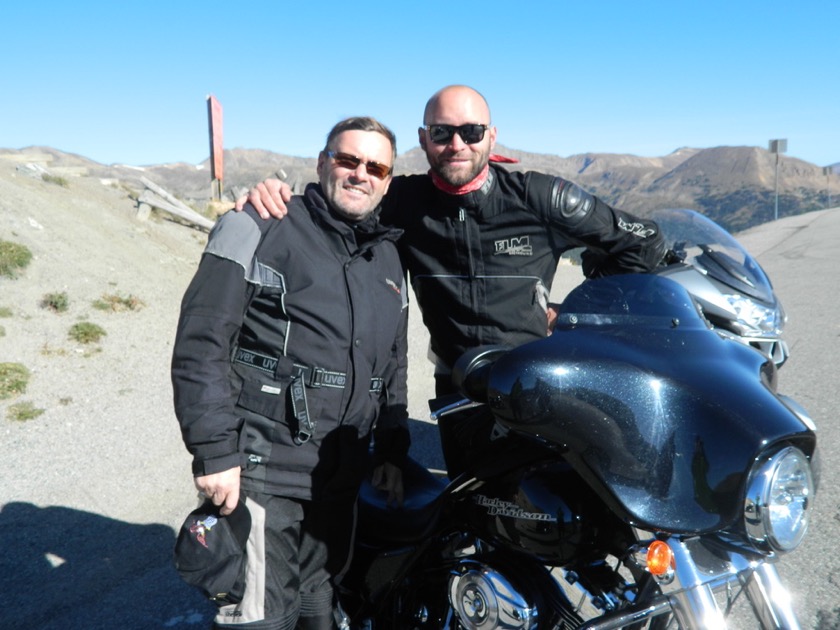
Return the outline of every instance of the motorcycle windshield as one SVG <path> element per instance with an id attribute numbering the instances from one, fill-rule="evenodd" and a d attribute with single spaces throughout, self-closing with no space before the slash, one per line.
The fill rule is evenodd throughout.
<path id="1" fill-rule="evenodd" d="M 813 435 L 763 382 L 760 370 L 774 368 L 757 352 L 712 332 L 683 287 L 670 279 L 653 275 L 629 274 L 585 282 L 568 296 L 552 336 L 518 347 L 500 358 L 491 368 L 488 381 L 488 402 L 501 424 L 555 446 L 589 484 L 625 521 L 646 529 L 685 533 L 718 530 L 742 516 L 746 475 L 758 453 L 772 444 L 786 439 L 801 440 L 806 451 L 813 448 Z"/>
<path id="2" fill-rule="evenodd" d="M 727 285 L 737 292 L 767 303 L 774 303 L 774 296 L 771 284 L 767 276 L 756 260 L 752 257 L 734 237 L 710 219 L 694 211 L 683 209 L 664 209 L 652 214 L 664 237 L 668 248 L 685 257 L 684 262 L 700 269 L 716 280 Z"/>

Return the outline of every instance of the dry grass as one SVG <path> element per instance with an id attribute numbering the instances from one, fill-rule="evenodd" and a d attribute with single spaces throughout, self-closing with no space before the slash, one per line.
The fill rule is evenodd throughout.
<path id="1" fill-rule="evenodd" d="M 0 240 L 0 276 L 12 278 L 16 278 L 21 270 L 27 267 L 31 261 L 32 257 L 32 253 L 27 247 L 11 241 Z"/>
<path id="2" fill-rule="evenodd" d="M 25 392 L 30 378 L 30 372 L 24 365 L 17 363 L 0 363 L 0 400 L 12 398 Z"/>

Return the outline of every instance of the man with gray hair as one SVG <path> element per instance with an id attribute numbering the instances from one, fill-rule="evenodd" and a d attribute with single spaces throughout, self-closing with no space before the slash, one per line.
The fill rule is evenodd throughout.
<path id="1" fill-rule="evenodd" d="M 218 519 L 245 507 L 251 519 L 242 588 L 218 595 L 215 626 L 323 630 L 335 627 L 333 583 L 347 563 L 352 542 L 354 504 L 361 480 L 367 471 L 370 439 L 374 433 L 374 482 L 401 501 L 400 466 L 408 451 L 406 388 L 406 293 L 396 242 L 402 231 L 379 224 L 378 207 L 390 184 L 396 148 L 392 132 L 372 118 L 350 118 L 335 125 L 316 164 L 320 181 L 289 201 L 292 212 L 285 222 L 261 222 L 252 208 L 223 215 L 213 229 L 196 274 L 184 295 L 172 362 L 175 408 L 185 444 L 193 457 L 193 474 L 196 488 L 219 509 Z"/>

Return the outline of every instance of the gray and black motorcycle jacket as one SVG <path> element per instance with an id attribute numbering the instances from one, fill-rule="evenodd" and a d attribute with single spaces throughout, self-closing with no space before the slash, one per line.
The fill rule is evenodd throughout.
<path id="1" fill-rule="evenodd" d="M 205 475 L 241 466 L 243 488 L 305 500 L 356 491 L 367 465 L 367 455 L 374 423 L 378 458 L 399 464 L 407 453 L 406 350 L 407 304 L 404 277 L 395 242 L 402 232 L 383 226 L 373 217 L 356 226 L 332 216 L 317 184 L 292 200 L 287 218 L 263 222 L 249 205 L 243 213 L 227 212 L 214 226 L 197 272 L 183 298 L 172 362 L 175 408 L 185 444 L 193 457 L 193 475 Z"/>
<path id="2" fill-rule="evenodd" d="M 664 241 L 655 223 L 613 208 L 563 178 L 532 172 L 509 172 L 491 163 L 488 179 L 480 190 L 463 195 L 450 195 L 436 188 L 428 175 L 395 177 L 392 182 L 380 220 L 405 230 L 399 244 L 403 263 L 409 273 L 424 322 L 430 333 L 432 350 L 445 372 L 465 350 L 484 344 L 517 345 L 547 336 L 546 305 L 560 255 L 571 248 L 584 247 L 583 268 L 586 277 L 632 272 L 649 272 L 657 266 L 665 253 Z"/>

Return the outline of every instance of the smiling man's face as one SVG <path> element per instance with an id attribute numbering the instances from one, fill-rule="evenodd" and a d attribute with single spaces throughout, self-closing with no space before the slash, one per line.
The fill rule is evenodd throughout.
<path id="1" fill-rule="evenodd" d="M 490 154 L 495 145 L 496 128 L 490 126 L 480 142 L 468 144 L 456 133 L 445 144 L 437 144 L 432 141 L 428 131 L 421 128 L 419 135 L 420 144 L 426 155 L 431 169 L 445 181 L 454 186 L 461 186 L 470 182 L 481 172 L 488 163 Z M 435 94 L 429 102 L 424 113 L 424 125 L 443 124 L 457 126 L 468 124 L 490 125 L 489 107 L 481 95 L 467 86 L 451 86 Z"/>
<path id="2" fill-rule="evenodd" d="M 382 178 L 370 173 L 367 167 L 367 162 L 374 162 L 391 168 L 393 151 L 390 141 L 382 134 L 371 131 L 349 130 L 341 133 L 333 140 L 328 152 L 321 152 L 318 159 L 317 171 L 325 197 L 332 209 L 345 218 L 352 221 L 361 221 L 371 214 L 380 203 L 391 182 L 391 173 Z M 354 169 L 348 166 L 347 156 L 356 158 L 360 161 Z"/>

